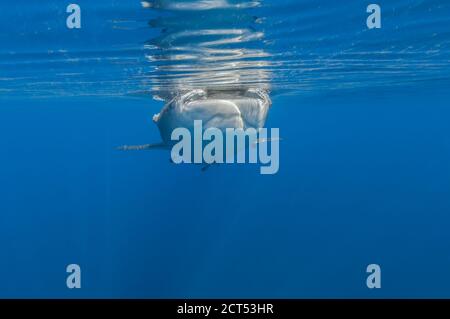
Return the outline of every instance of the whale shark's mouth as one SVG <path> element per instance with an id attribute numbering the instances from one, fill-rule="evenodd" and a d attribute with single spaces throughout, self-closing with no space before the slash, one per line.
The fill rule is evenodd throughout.
<path id="1" fill-rule="evenodd" d="M 180 127 L 186 128 L 192 130 L 194 121 L 201 120 L 205 130 L 209 128 L 217 128 L 224 131 L 228 128 L 240 129 L 255 128 L 260 128 L 264 126 L 268 111 L 271 105 L 271 101 L 269 95 L 264 90 L 258 89 L 227 91 L 201 90 L 197 89 L 175 97 L 163 107 L 160 113 L 154 115 L 153 120 L 157 125 L 164 143 L 170 143 L 170 137 L 173 130 Z"/>

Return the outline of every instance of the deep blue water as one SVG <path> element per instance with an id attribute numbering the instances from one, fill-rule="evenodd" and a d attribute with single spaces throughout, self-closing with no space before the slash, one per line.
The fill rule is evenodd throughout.
<path id="1" fill-rule="evenodd" d="M 82 9 L 82 29 L 67 30 L 65 4 L 58 2 L 0 1 L 0 239 L 0 297 L 150 297 L 159 298 L 260 297 L 305 298 L 329 297 L 450 297 L 450 111 L 449 107 L 450 43 L 450 5 L 443 1 L 378 1 L 382 8 L 382 29 L 367 30 L 365 1 L 349 1 L 345 6 L 327 1 L 263 1 L 253 7 L 238 9 L 213 9 L 194 13 L 167 9 L 143 9 L 138 1 L 77 1 Z M 278 174 L 263 176 L 256 165 L 215 165 L 204 172 L 196 165 L 174 165 L 165 151 L 122 152 L 116 149 L 119 145 L 159 142 L 159 131 L 150 119 L 165 103 L 152 98 L 171 94 L 180 87 L 257 85 L 270 88 L 272 103 L 266 126 L 280 128 L 280 169 Z M 172 42 L 167 40 L 182 30 L 204 30 L 207 22 L 209 30 L 224 27 L 246 30 L 236 42 L 219 44 L 216 52 L 197 50 L 207 41 L 199 36 Z M 382 289 L 371 290 L 366 287 L 366 265 L 376 263 L 382 267 Z M 71 290 L 66 287 L 66 265 L 78 263 L 82 270 L 82 288 Z"/>

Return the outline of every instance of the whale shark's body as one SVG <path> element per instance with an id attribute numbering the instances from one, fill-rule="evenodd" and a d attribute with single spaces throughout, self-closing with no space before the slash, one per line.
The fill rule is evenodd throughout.
<path id="1" fill-rule="evenodd" d="M 170 12 L 170 15 L 162 14 L 149 22 L 150 26 L 161 30 L 159 35 L 149 40 L 147 44 L 156 67 L 154 81 L 151 91 L 155 99 L 166 101 L 161 111 L 152 117 L 160 132 L 161 141 L 153 144 L 126 146 L 120 148 L 124 150 L 169 149 L 177 142 L 171 140 L 172 132 L 178 128 L 185 128 L 193 132 L 195 121 L 201 120 L 203 132 L 210 128 L 216 128 L 224 132 L 228 129 L 245 129 L 253 128 L 257 130 L 263 128 L 271 105 L 271 100 L 268 93 L 270 88 L 269 54 L 264 51 L 263 44 L 264 31 L 258 29 L 258 25 L 264 21 L 254 15 L 252 9 L 259 6 L 260 2 L 255 0 L 149 0 L 142 2 L 142 7 L 163 12 Z M 200 16 L 192 11 L 202 12 Z"/>
<path id="2" fill-rule="evenodd" d="M 259 129 L 264 126 L 271 103 L 270 97 L 264 90 L 258 89 L 249 89 L 241 91 L 212 91 L 197 89 L 175 97 L 165 105 L 159 113 L 153 116 L 154 123 L 158 126 L 162 140 L 161 143 L 132 146 L 123 146 L 122 149 L 129 150 L 141 150 L 146 149 L 169 148 L 172 144 L 171 135 L 174 129 L 179 128 L 185 128 L 192 131 L 194 127 L 194 120 L 201 120 L 203 124 L 203 130 L 210 128 L 217 128 L 224 132 L 227 128 L 240 129 L 254 128 Z"/>

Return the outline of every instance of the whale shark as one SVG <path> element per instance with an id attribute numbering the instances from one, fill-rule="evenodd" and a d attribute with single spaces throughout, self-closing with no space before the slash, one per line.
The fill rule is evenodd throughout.
<path id="1" fill-rule="evenodd" d="M 245 130 L 249 128 L 259 129 L 264 126 L 268 113 L 272 103 L 268 93 L 264 90 L 256 88 L 239 91 L 213 90 L 196 89 L 186 93 L 175 96 L 172 100 L 165 104 L 161 111 L 153 116 L 153 121 L 158 127 L 162 141 L 157 143 L 140 145 L 124 145 L 119 148 L 125 150 L 169 149 L 173 144 L 171 137 L 172 132 L 177 128 L 185 128 L 191 131 L 194 129 L 194 121 L 199 120 L 203 121 L 203 130 L 210 128 L 216 128 L 224 132 L 229 128 Z"/>

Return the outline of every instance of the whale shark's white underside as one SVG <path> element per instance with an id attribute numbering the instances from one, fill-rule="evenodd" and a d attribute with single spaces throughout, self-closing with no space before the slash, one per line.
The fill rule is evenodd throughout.
<path id="1" fill-rule="evenodd" d="M 201 120 L 203 125 L 203 129 L 213 128 L 217 128 L 223 131 L 227 128 L 242 129 L 253 128 L 257 129 L 263 127 L 271 104 L 270 98 L 264 90 L 256 89 L 249 89 L 244 92 L 211 92 L 200 90 L 194 90 L 176 97 L 164 106 L 160 113 L 154 115 L 153 120 L 159 128 L 162 139 L 165 144 L 169 144 L 171 140 L 171 134 L 173 130 L 180 127 L 189 129 L 193 129 L 193 124 L 195 120 Z"/>
<path id="2" fill-rule="evenodd" d="M 167 149 L 172 145 L 171 135 L 174 129 L 179 128 L 185 128 L 192 131 L 194 130 L 194 121 L 201 120 L 203 130 L 210 128 L 217 128 L 225 132 L 226 128 L 239 129 L 243 129 L 252 128 L 259 129 L 264 126 L 271 103 L 270 97 L 266 91 L 262 89 L 249 89 L 238 91 L 212 91 L 197 89 L 176 96 L 166 104 L 159 113 L 153 116 L 153 121 L 157 124 L 163 142 L 141 145 L 125 145 L 118 148 L 122 150 L 138 150 L 161 149 Z"/>

